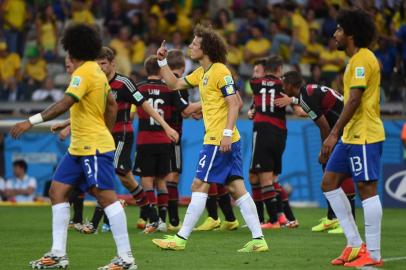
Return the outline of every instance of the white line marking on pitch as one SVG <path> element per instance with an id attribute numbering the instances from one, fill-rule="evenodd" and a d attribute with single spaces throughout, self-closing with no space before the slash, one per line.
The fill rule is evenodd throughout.
<path id="1" fill-rule="evenodd" d="M 396 257 L 383 259 L 384 263 L 385 262 L 393 261 L 406 260 L 406 256 L 404 257 Z M 367 270 L 385 270 L 382 268 L 378 268 L 371 266 L 367 266 L 363 267 L 360 267 L 356 269 Z"/>

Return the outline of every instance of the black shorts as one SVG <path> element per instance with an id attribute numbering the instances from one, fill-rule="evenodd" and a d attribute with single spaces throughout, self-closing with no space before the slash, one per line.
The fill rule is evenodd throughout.
<path id="1" fill-rule="evenodd" d="M 125 175 L 129 172 L 131 171 L 132 166 L 131 155 L 132 147 L 134 139 L 134 136 L 132 132 L 128 132 L 126 133 L 115 133 L 114 132 L 113 137 L 115 141 L 116 149 L 114 159 L 114 167 L 117 174 L 121 175 Z"/>
<path id="2" fill-rule="evenodd" d="M 137 150 L 133 172 L 136 175 L 141 176 L 145 176 L 162 177 L 168 174 L 172 171 L 171 165 L 172 157 L 173 147 L 170 143 L 170 145 L 159 145 L 137 146 Z"/>
<path id="3" fill-rule="evenodd" d="M 253 148 L 251 163 L 250 168 L 250 172 L 254 173 L 265 172 L 272 172 L 276 175 L 281 174 L 282 170 L 282 158 L 286 143 L 287 135 L 287 131 L 266 123 L 254 123 L 253 142 Z"/>
<path id="4" fill-rule="evenodd" d="M 182 150 L 180 140 L 177 144 L 173 144 L 172 156 L 171 161 L 171 172 L 183 173 L 182 172 Z"/>

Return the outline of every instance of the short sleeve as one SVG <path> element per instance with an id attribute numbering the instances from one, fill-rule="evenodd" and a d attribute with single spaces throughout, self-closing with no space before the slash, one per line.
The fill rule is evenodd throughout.
<path id="1" fill-rule="evenodd" d="M 35 190 L 37 186 L 37 182 L 35 178 L 31 177 L 29 180 L 28 187 L 30 188 L 34 188 Z"/>
<path id="2" fill-rule="evenodd" d="M 175 91 L 177 92 L 173 93 L 175 97 L 175 101 L 174 103 L 177 110 L 181 112 L 186 109 L 189 105 L 187 92 L 185 91 Z"/>
<path id="3" fill-rule="evenodd" d="M 145 101 L 145 97 L 143 95 L 137 88 L 135 84 L 134 84 L 132 80 L 125 78 L 123 78 L 124 83 L 126 87 L 126 91 L 124 93 L 124 99 L 129 101 L 133 104 L 137 106 L 138 106 L 142 105 Z"/>
<path id="4" fill-rule="evenodd" d="M 87 83 L 85 74 L 83 74 L 79 69 L 79 72 L 74 72 L 71 79 L 70 83 L 65 93 L 65 94 L 69 95 L 75 99 L 75 101 L 78 101 L 86 94 L 87 90 Z"/>
<path id="5" fill-rule="evenodd" d="M 183 78 L 187 84 L 191 86 L 192 87 L 198 86 L 200 82 L 202 75 L 202 67 L 200 67 L 194 71 L 190 74 Z"/>
<path id="6" fill-rule="evenodd" d="M 230 71 L 224 66 L 222 66 L 217 72 L 216 70 L 217 82 L 217 86 L 221 91 L 224 97 L 236 94 L 236 89 L 234 81 Z"/>
<path id="7" fill-rule="evenodd" d="M 350 89 L 355 88 L 361 88 L 365 89 L 367 86 L 368 77 L 370 76 L 370 72 L 367 60 L 366 60 L 361 57 L 358 57 L 352 61 L 350 67 L 349 65 L 350 71 L 350 76 L 349 87 Z"/>

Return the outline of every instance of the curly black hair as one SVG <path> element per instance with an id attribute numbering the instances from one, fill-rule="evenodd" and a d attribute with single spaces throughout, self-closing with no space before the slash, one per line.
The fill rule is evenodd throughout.
<path id="1" fill-rule="evenodd" d="M 223 38 L 216 32 L 212 28 L 201 25 L 197 25 L 194 30 L 194 35 L 198 37 L 202 38 L 201 44 L 200 46 L 204 54 L 208 56 L 211 62 L 216 63 L 221 63 L 226 64 L 226 59 L 227 49 L 226 44 Z"/>
<path id="2" fill-rule="evenodd" d="M 337 18 L 337 22 L 343 30 L 345 35 L 353 37 L 354 43 L 358 48 L 365 48 L 369 47 L 374 40 L 376 33 L 375 23 L 370 15 L 366 12 L 360 9 L 344 9 L 340 10 Z"/>
<path id="3" fill-rule="evenodd" d="M 69 26 L 65 30 L 61 42 L 63 46 L 64 50 L 68 52 L 71 58 L 80 60 L 85 61 L 91 61 L 95 60 L 98 56 L 101 50 L 102 46 L 102 42 L 100 33 L 93 27 L 88 25 L 82 24 L 76 24 Z"/>

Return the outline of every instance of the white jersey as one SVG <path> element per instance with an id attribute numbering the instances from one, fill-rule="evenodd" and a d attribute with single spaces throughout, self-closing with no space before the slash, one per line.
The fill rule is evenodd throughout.
<path id="1" fill-rule="evenodd" d="M 8 179 L 6 183 L 6 189 L 10 190 L 19 189 L 25 189 L 32 188 L 34 189 L 34 193 L 30 195 L 19 195 L 15 196 L 16 203 L 17 202 L 30 202 L 34 201 L 35 193 L 35 191 L 37 187 L 37 182 L 35 178 L 27 175 L 25 175 L 23 179 L 13 178 Z"/>

